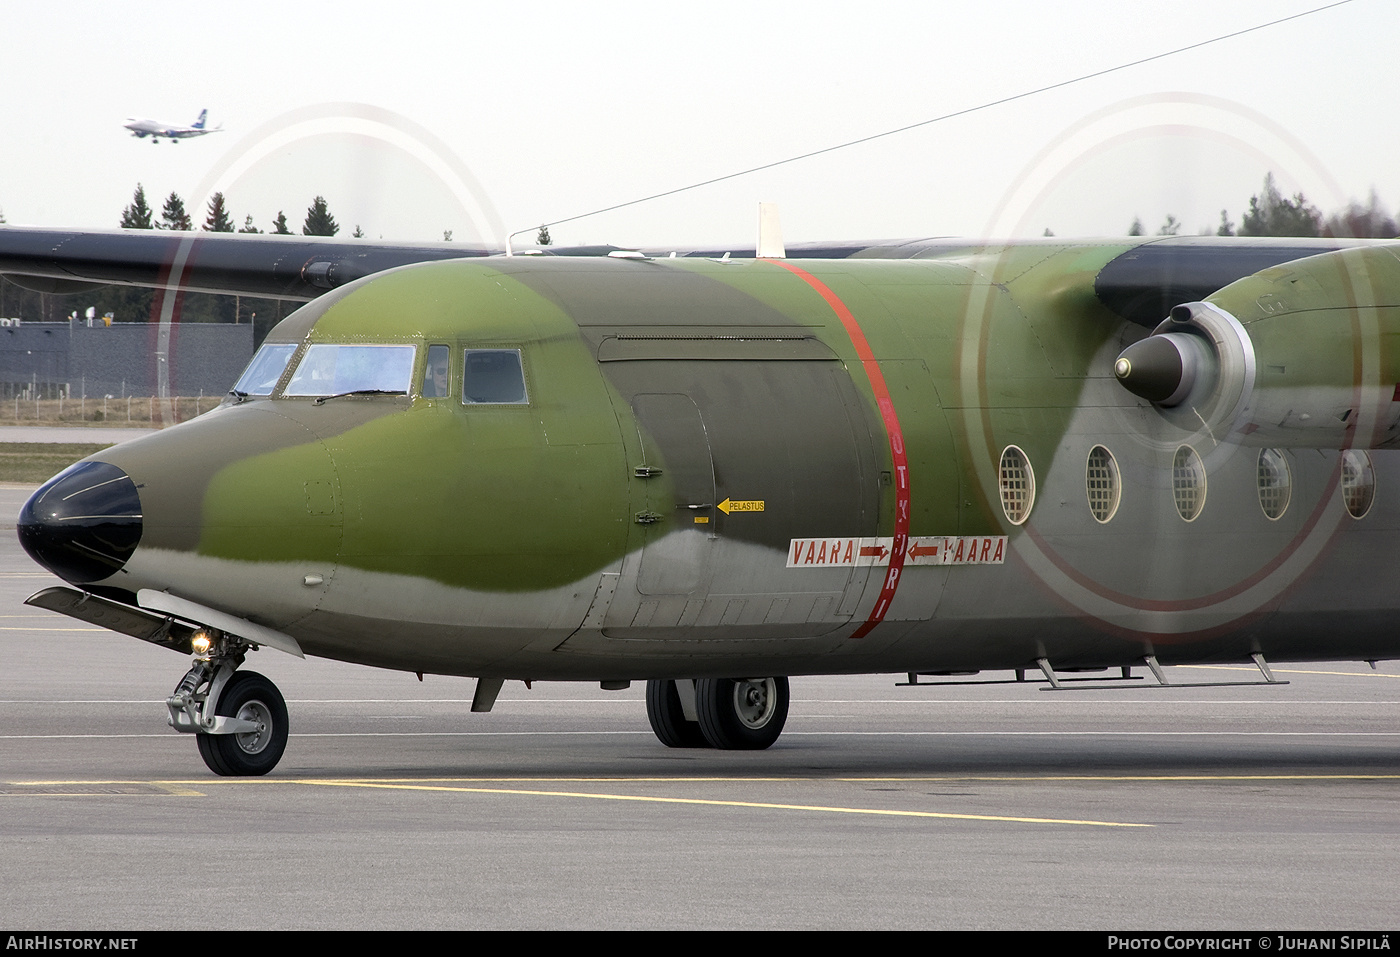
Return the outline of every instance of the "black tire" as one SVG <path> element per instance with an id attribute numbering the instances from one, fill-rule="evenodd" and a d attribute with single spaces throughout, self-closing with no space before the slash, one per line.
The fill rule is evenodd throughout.
<path id="1" fill-rule="evenodd" d="M 211 771 L 222 776 L 254 776 L 266 774 L 276 766 L 284 752 L 288 737 L 288 716 L 285 701 L 277 687 L 263 675 L 253 672 L 240 671 L 235 673 L 225 686 L 221 697 L 215 708 L 216 716 L 239 717 L 260 722 L 265 727 L 261 732 L 238 734 L 196 734 L 197 744 L 201 756 Z"/>
<path id="2" fill-rule="evenodd" d="M 648 679 L 646 689 L 646 702 L 648 719 L 657 738 L 666 746 L 672 748 L 684 748 L 707 747 L 708 743 L 697 722 L 686 720 L 675 681 L 670 679 Z"/>
<path id="3" fill-rule="evenodd" d="M 696 682 L 697 716 L 702 734 L 712 747 L 727 750 L 761 750 L 770 747 L 781 734 L 789 709 L 789 683 L 786 677 L 752 679 L 701 679 Z"/>

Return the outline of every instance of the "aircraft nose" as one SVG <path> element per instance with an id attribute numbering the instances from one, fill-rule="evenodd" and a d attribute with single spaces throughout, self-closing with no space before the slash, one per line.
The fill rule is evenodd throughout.
<path id="1" fill-rule="evenodd" d="M 142 534 L 141 502 L 135 484 L 123 470 L 106 462 L 88 461 L 72 467 L 41 486 L 22 507 L 16 524 L 20 543 L 33 559 L 70 583 L 78 584 L 100 581 L 118 572 L 136 549 Z"/>

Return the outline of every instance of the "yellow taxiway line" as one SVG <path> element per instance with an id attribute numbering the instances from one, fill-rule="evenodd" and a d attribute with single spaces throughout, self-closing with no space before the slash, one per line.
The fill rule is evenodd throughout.
<path id="1" fill-rule="evenodd" d="M 796 784 L 820 781 L 853 784 L 1059 783 L 1063 784 L 1180 783 L 1225 783 L 1380 781 L 1400 781 L 1400 774 L 1357 773 L 1353 774 L 1234 774 L 1010 776 L 1006 775 L 844 776 L 825 778 L 768 776 L 760 777 L 705 776 L 667 777 L 517 777 L 409 779 L 357 778 L 221 778 L 193 780 L 40 780 L 3 782 L 0 797 L 85 797 L 166 796 L 203 797 L 213 788 L 243 785 L 283 785 L 577 799 L 889 817 L 1098 827 L 1147 828 L 1158 826 L 1150 823 L 1011 815 L 999 815 L 773 802 L 766 802 L 567 790 L 550 787 L 511 787 L 486 785 L 524 784 L 713 784 L 743 782 L 751 784 Z M 103 788 L 138 787 L 152 790 L 120 792 Z"/>
<path id="2" fill-rule="evenodd" d="M 886 816 L 1019 823 L 1052 824 L 1110 827 L 1152 827 L 1156 825 L 1140 823 L 975 814 L 851 807 L 793 804 L 587 792 L 370 782 L 349 780 L 309 780 L 300 783 L 322 786 L 426 791 L 592 799 L 600 800 L 709 806 Z"/>
<path id="3" fill-rule="evenodd" d="M 880 808 L 798 804 L 530 788 L 490 787 L 477 785 L 364 779 L 294 779 L 262 778 L 189 781 L 38 781 L 8 782 L 8 787 L 0 787 L 0 797 L 108 797 L 173 796 L 202 797 L 211 787 L 235 785 L 291 785 L 448 793 L 483 794 L 665 804 L 930 819 L 1104 827 L 1150 828 L 1156 825 L 1128 822 L 1005 815 L 993 815 Z M 715 783 L 744 781 L 748 783 L 795 783 L 817 779 L 772 778 L 627 778 L 628 783 Z M 618 778 L 544 779 L 618 783 Z M 142 792 L 103 790 L 120 787 L 153 789 Z M 889 781 L 892 779 L 828 779 L 851 783 L 862 780 Z M 516 780 L 492 777 L 492 781 Z"/>

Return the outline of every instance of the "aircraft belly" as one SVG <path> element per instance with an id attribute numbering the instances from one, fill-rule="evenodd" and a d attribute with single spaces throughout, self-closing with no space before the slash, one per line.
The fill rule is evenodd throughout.
<path id="1" fill-rule="evenodd" d="M 786 553 L 750 543 L 721 539 L 709 540 L 687 529 L 656 540 L 650 561 L 701 542 L 707 551 L 711 588 L 675 594 L 644 592 L 638 584 L 645 567 L 635 553 L 624 559 L 617 585 L 596 620 L 558 647 L 561 652 L 595 654 L 647 642 L 659 644 L 723 641 L 737 646 L 812 639 L 831 632 L 850 620 L 841 603 L 850 569 L 830 569 L 795 577 L 784 566 Z M 658 648 L 658 654 L 685 654 L 678 648 Z"/>
<path id="2" fill-rule="evenodd" d="M 317 562 L 248 562 L 201 555 L 191 552 L 142 547 L 135 552 L 119 577 L 107 581 L 134 592 L 142 588 L 157 589 L 285 632 L 306 616 L 319 598 L 321 590 L 308 587 L 303 583 L 306 575 L 328 576 L 332 568 Z"/>
<path id="3" fill-rule="evenodd" d="M 341 567 L 332 578 L 322 566 L 306 562 L 243 562 L 161 550 L 139 550 L 129 564 L 130 574 L 123 584 L 159 583 L 173 594 L 284 631 L 296 638 L 307 654 L 401 670 L 476 676 L 489 672 L 492 665 L 535 645 L 546 652 L 563 640 L 583 617 L 596 586 L 596 577 L 532 593 L 493 593 L 455 587 L 422 578 Z"/>

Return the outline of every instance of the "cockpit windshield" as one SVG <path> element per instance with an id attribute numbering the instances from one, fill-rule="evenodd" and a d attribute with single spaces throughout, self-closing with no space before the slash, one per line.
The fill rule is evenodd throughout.
<path id="1" fill-rule="evenodd" d="M 284 392 L 285 396 L 331 396 L 358 393 L 408 393 L 411 386 L 415 349 L 412 345 L 362 345 L 314 344 L 308 348 Z"/>
<path id="2" fill-rule="evenodd" d="M 282 343 L 280 344 L 264 344 L 255 355 L 234 387 L 233 392 L 243 395 L 256 396 L 270 395 L 280 378 L 296 348 L 295 343 Z"/>

